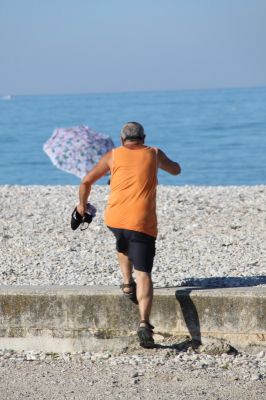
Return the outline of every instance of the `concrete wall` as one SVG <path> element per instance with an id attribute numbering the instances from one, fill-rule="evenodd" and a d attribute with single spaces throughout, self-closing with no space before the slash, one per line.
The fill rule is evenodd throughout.
<path id="1" fill-rule="evenodd" d="M 139 320 L 138 307 L 123 296 L 119 288 L 105 286 L 69 287 L 63 286 L 15 287 L 2 287 L 0 289 L 0 347 L 10 348 L 19 350 L 26 349 L 49 351 L 73 351 L 106 349 L 112 349 L 125 345 L 128 341 L 133 340 Z M 251 345 L 266 346 L 266 287 L 249 288 L 207 289 L 183 288 L 155 289 L 154 303 L 151 322 L 155 325 L 155 331 L 163 335 L 173 335 L 177 337 L 187 335 L 199 340 L 207 336 L 225 338 L 236 348 Z"/>

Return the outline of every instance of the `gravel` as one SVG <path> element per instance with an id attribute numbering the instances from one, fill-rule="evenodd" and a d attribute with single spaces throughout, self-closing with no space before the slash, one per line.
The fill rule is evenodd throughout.
<path id="1" fill-rule="evenodd" d="M 82 353 L 68 354 L 25 352 L 17 353 L 7 350 L 0 351 L 0 391 L 5 394 L 5 400 L 28 398 L 36 400 L 51 399 L 118 399 L 122 398 L 129 399 L 135 398 L 154 399 L 195 399 L 214 400 L 265 399 L 266 356 L 264 351 L 256 355 L 238 354 L 224 354 L 217 356 L 213 356 L 206 354 L 198 354 L 189 348 L 186 352 L 166 348 L 150 350 L 137 350 L 120 354 L 102 353 Z"/>
<path id="2" fill-rule="evenodd" d="M 266 223 L 266 186 L 234 187 L 190 187 L 158 186 L 158 213 L 159 229 L 153 273 L 154 287 L 181 286 L 216 286 L 220 287 L 266 285 L 265 271 L 266 267 Z M 89 200 L 97 207 L 97 215 L 87 230 L 73 232 L 70 228 L 70 216 L 78 198 L 78 186 L 10 186 L 0 186 L 1 217 L 0 234 L 0 285 L 45 285 L 49 284 L 68 285 L 119 285 L 121 281 L 120 272 L 118 268 L 113 235 L 103 224 L 103 214 L 108 195 L 109 186 L 94 186 Z"/>

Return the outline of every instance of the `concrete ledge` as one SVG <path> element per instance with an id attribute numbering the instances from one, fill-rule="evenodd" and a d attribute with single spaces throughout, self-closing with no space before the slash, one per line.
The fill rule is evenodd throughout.
<path id="1" fill-rule="evenodd" d="M 17 350 L 72 351 L 114 349 L 125 345 L 131 341 L 135 341 L 136 328 L 139 320 L 137 307 L 123 296 L 117 287 L 103 286 L 37 286 L 33 287 L 5 286 L 0 286 L 0 347 L 11 348 Z M 194 339 L 200 340 L 205 337 L 225 338 L 231 345 L 237 348 L 242 348 L 246 346 L 266 346 L 266 287 L 208 289 L 194 288 L 177 288 L 155 289 L 154 303 L 151 321 L 156 327 L 155 331 L 164 336 L 184 337 L 188 335 Z"/>

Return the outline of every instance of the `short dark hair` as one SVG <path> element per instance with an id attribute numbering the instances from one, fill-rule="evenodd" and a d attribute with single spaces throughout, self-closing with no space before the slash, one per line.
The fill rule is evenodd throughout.
<path id="1" fill-rule="evenodd" d="M 122 127 L 121 132 L 121 137 L 123 140 L 134 141 L 139 140 L 143 140 L 145 137 L 144 129 L 142 125 L 140 123 L 136 122 L 128 122 Z"/>

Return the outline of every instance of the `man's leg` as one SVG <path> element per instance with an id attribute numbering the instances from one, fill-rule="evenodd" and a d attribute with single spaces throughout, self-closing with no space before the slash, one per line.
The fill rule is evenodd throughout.
<path id="1" fill-rule="evenodd" d="M 151 273 L 149 273 L 141 271 L 135 269 L 135 272 L 137 284 L 137 298 L 139 305 L 140 320 L 143 320 L 149 322 L 150 315 L 152 306 L 153 296 L 153 283 L 151 277 Z"/>
<path id="2" fill-rule="evenodd" d="M 139 303 L 140 323 L 138 328 L 137 333 L 141 347 L 150 348 L 154 347 L 153 331 L 153 327 L 149 321 L 152 306 L 153 296 L 153 285 L 151 277 L 151 273 L 135 270 L 137 283 L 137 299 Z"/>
<path id="3" fill-rule="evenodd" d="M 123 278 L 123 283 L 126 284 L 130 284 L 132 281 L 132 262 L 131 262 L 126 254 L 119 252 L 118 253 L 118 259 L 119 263 Z M 132 292 L 132 288 L 125 288 L 122 290 L 126 293 L 130 293 Z"/>

